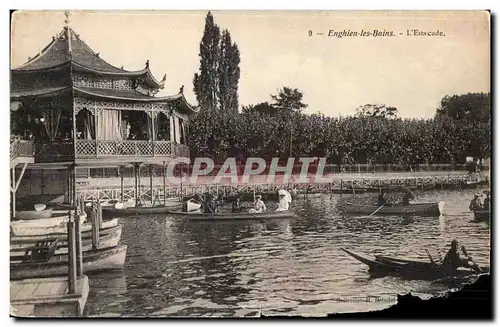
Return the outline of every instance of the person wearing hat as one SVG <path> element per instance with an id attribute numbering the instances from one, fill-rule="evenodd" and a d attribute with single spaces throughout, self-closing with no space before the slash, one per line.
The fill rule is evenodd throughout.
<path id="1" fill-rule="evenodd" d="M 476 193 L 470 203 L 469 208 L 470 211 L 473 211 L 482 209 L 482 207 L 479 196 L 481 195 L 477 193 Z"/>
<path id="2" fill-rule="evenodd" d="M 262 200 L 262 196 L 257 194 L 255 204 L 255 208 L 250 209 L 249 212 L 250 213 L 260 213 L 265 212 L 267 208 Z"/>
<path id="3" fill-rule="evenodd" d="M 470 268 L 474 268 L 474 264 L 468 262 L 472 260 L 469 257 L 463 258 L 460 255 L 458 250 L 459 248 L 459 243 L 455 238 L 451 242 L 451 247 L 446 254 L 442 262 L 442 263 L 445 268 L 450 273 L 455 273 L 459 267 Z"/>

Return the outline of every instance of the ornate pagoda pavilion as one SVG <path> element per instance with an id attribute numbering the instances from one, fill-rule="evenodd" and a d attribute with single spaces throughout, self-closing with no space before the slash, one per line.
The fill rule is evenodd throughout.
<path id="1" fill-rule="evenodd" d="M 152 75 L 148 60 L 142 70 L 131 71 L 116 67 L 107 62 L 88 46 L 68 24 L 66 19 L 66 26 L 41 52 L 20 67 L 11 70 L 11 134 L 35 142 L 35 151 L 33 168 L 48 167 L 70 168 L 75 175 L 75 167 L 98 167 L 149 164 L 164 164 L 176 156 L 189 157 L 189 150 L 187 145 L 189 116 L 199 110 L 186 102 L 182 86 L 178 94 L 160 97 L 155 95 L 164 87 L 166 75 L 159 81 Z"/>

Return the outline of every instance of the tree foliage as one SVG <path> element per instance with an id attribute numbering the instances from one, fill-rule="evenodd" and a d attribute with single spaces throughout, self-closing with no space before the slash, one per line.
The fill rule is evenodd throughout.
<path id="1" fill-rule="evenodd" d="M 302 102 L 303 98 L 303 93 L 297 89 L 294 89 L 290 87 L 284 87 L 280 89 L 276 95 L 271 95 L 271 99 L 273 100 L 272 106 L 279 110 L 299 112 L 308 106 Z"/>
<path id="2" fill-rule="evenodd" d="M 462 95 L 445 96 L 442 100 L 436 114 L 439 117 L 447 116 L 455 120 L 466 120 L 488 122 L 491 116 L 491 100 L 490 93 L 470 93 Z"/>
<path id="3" fill-rule="evenodd" d="M 388 118 L 397 118 L 398 111 L 397 108 L 380 104 L 366 104 L 356 109 L 357 115 L 361 117 L 367 117 Z"/>

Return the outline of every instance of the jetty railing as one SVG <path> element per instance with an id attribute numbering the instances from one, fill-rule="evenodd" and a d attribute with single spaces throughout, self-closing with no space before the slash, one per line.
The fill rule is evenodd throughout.
<path id="1" fill-rule="evenodd" d="M 421 164 L 409 169 L 407 165 L 360 164 L 347 165 L 326 164 L 322 174 L 332 174 L 355 175 L 384 173 L 397 174 L 417 175 L 423 173 L 458 172 L 470 172 L 470 166 L 466 164 Z M 119 176 L 119 168 L 92 168 L 87 171 L 87 177 L 98 178 L 110 178 Z M 179 176 L 183 173 L 189 176 L 192 174 L 193 165 L 177 165 L 174 170 L 174 175 Z M 157 165 L 152 167 L 153 176 L 163 176 L 163 167 Z M 132 167 L 125 167 L 122 175 L 126 178 L 134 176 L 134 171 Z M 150 172 L 149 168 L 142 166 L 139 171 L 141 177 L 149 177 Z M 311 164 L 307 173 L 314 174 L 318 171 L 318 164 Z M 216 176 L 222 167 L 222 165 L 216 165 L 213 170 L 208 176 Z M 301 173 L 302 166 L 299 164 L 294 166 L 292 173 L 297 174 Z M 242 165 L 238 165 L 238 175 L 243 174 L 245 167 Z M 490 167 L 486 165 L 480 168 L 483 171 L 488 171 Z M 269 171 L 269 167 L 260 174 L 263 175 Z M 279 175 L 283 173 L 276 173 Z"/>

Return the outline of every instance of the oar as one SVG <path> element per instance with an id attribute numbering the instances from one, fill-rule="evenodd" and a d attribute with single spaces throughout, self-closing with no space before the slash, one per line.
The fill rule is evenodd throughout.
<path id="1" fill-rule="evenodd" d="M 473 268 L 478 272 L 482 272 L 482 270 L 474 261 L 468 254 L 466 249 L 465 246 L 462 246 L 461 249 L 463 253 L 467 258 L 468 256 L 468 260 L 470 260 L 473 264 Z"/>
<path id="2" fill-rule="evenodd" d="M 430 250 L 426 249 L 425 250 L 430 260 L 431 264 L 437 265 L 436 264 L 434 260 L 433 260 L 432 256 L 429 251 Z"/>
<path id="3" fill-rule="evenodd" d="M 385 204 L 384 204 L 381 206 L 373 212 L 367 217 L 371 217 L 373 215 L 385 206 Z"/>

